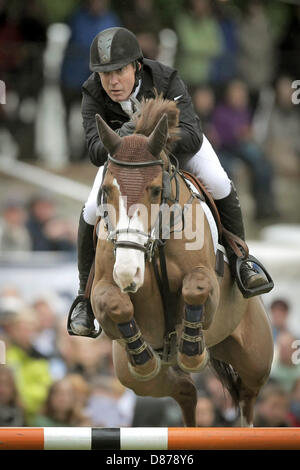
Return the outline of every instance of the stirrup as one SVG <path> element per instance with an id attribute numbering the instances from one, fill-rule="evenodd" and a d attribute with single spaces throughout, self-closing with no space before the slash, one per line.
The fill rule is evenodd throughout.
<path id="1" fill-rule="evenodd" d="M 97 320 L 95 319 L 94 323 L 96 322 L 97 326 L 88 334 L 84 335 L 79 335 L 73 332 L 71 328 L 71 316 L 75 307 L 77 306 L 77 304 L 84 300 L 87 301 L 88 315 L 90 315 L 94 318 L 94 315 L 91 304 L 89 299 L 88 299 L 83 295 L 78 295 L 72 304 L 68 315 L 67 324 L 67 330 L 69 335 L 72 336 L 82 336 L 87 337 L 96 338 L 101 334 L 102 330 L 102 329 Z"/>
<path id="2" fill-rule="evenodd" d="M 247 258 L 242 258 L 238 257 L 236 260 L 236 281 L 239 288 L 241 292 L 245 298 L 249 298 L 255 296 L 270 292 L 274 288 L 274 283 L 270 275 L 260 261 L 258 261 L 253 255 L 248 255 Z M 243 263 L 248 261 L 252 262 L 258 265 L 265 275 L 267 279 L 266 284 L 252 289 L 246 288 L 241 279 L 240 270 Z"/>

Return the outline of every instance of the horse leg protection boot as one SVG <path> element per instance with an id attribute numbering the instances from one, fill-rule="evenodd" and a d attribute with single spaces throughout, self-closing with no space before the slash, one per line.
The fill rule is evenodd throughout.
<path id="1" fill-rule="evenodd" d="M 233 183 L 231 183 L 231 191 L 229 195 L 222 199 L 214 201 L 218 209 L 222 225 L 229 231 L 243 240 L 245 240 L 245 233 L 241 209 L 238 197 Z M 256 296 L 257 288 L 261 288 L 269 283 L 261 266 L 249 260 L 245 259 L 241 264 L 239 273 L 242 283 L 249 292 L 253 288 Z M 237 274 L 236 269 L 236 264 L 237 258 L 231 247 L 226 243 L 226 248 L 231 272 L 233 277 L 235 278 Z"/>
<path id="2" fill-rule="evenodd" d="M 71 335 L 88 336 L 95 337 L 99 335 L 101 331 L 96 333 L 94 322 L 95 317 L 94 316 L 90 302 L 84 295 L 88 279 L 95 255 L 93 243 L 93 236 L 94 226 L 85 222 L 82 211 L 79 222 L 77 245 L 78 253 L 79 288 L 78 295 L 71 307 L 68 320 L 68 331 Z"/>

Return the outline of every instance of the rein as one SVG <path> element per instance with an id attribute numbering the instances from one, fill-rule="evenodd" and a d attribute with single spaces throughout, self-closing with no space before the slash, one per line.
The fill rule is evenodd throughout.
<path id="1" fill-rule="evenodd" d="M 175 326 L 175 318 L 172 306 L 172 301 L 173 295 L 170 290 L 165 253 L 165 248 L 166 240 L 160 237 L 155 237 L 155 223 L 154 228 L 150 229 L 149 233 L 136 229 L 125 229 L 111 230 L 106 238 L 114 244 L 114 253 L 118 247 L 136 249 L 145 253 L 145 259 L 152 263 L 163 305 L 165 321 L 165 326 L 164 343 L 162 353 L 162 359 L 166 364 L 171 360 L 176 350 L 177 342 L 177 338 Z M 161 207 L 168 202 L 179 203 L 179 182 L 178 178 L 180 174 L 178 170 L 178 160 L 173 156 L 176 162 L 175 166 L 170 164 L 170 160 L 168 156 L 168 171 L 163 169 L 163 182 L 160 209 L 158 214 L 160 235 L 162 227 L 162 214 Z M 108 155 L 108 160 L 117 165 L 124 167 L 137 168 L 158 165 L 163 166 L 165 162 L 162 160 L 135 162 L 120 161 Z M 146 239 L 144 244 L 128 241 L 118 241 L 118 235 L 123 233 L 131 233 L 143 235 Z M 171 181 L 175 178 L 175 197 L 172 197 Z M 160 273 L 158 267 L 157 258 L 155 254 L 157 250 L 160 263 Z M 173 219 L 170 224 L 170 229 L 174 222 Z"/>

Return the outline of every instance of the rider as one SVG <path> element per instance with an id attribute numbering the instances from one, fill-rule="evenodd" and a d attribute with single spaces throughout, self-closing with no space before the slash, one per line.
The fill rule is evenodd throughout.
<path id="1" fill-rule="evenodd" d="M 235 188 L 222 167 L 211 145 L 201 130 L 199 119 L 193 108 L 190 96 L 177 71 L 156 61 L 145 59 L 135 35 L 125 28 L 115 27 L 100 32 L 93 40 L 90 50 L 90 68 L 92 73 L 82 87 L 82 114 L 87 146 L 91 162 L 99 168 L 91 193 L 82 211 L 79 223 L 78 240 L 79 291 L 69 313 L 71 334 L 87 336 L 94 331 L 94 317 L 88 300 L 83 297 L 94 256 L 93 233 L 96 217 L 97 197 L 102 178 L 103 166 L 107 158 L 107 151 L 99 138 L 96 125 L 95 116 L 98 112 L 112 129 L 122 137 L 133 133 L 135 129 L 132 114 L 136 111 L 135 104 L 143 98 L 154 98 L 154 88 L 167 99 L 176 101 L 179 111 L 180 140 L 176 142 L 172 152 L 179 160 L 181 167 L 191 172 L 201 180 L 212 195 L 218 208 L 223 226 L 228 230 L 244 240 L 245 238 L 241 209 Z M 241 264 L 240 276 L 245 287 L 250 289 L 264 288 L 268 282 L 262 269 L 249 261 Z M 229 261 L 234 276 L 236 255 L 229 249 Z"/>

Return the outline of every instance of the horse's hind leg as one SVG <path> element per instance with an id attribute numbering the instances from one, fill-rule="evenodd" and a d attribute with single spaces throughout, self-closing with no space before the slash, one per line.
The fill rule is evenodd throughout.
<path id="1" fill-rule="evenodd" d="M 272 362 L 273 354 L 273 343 L 271 330 L 267 316 L 263 308 L 259 298 L 251 298 L 247 310 L 236 330 L 227 338 L 217 345 L 210 349 L 211 356 L 220 361 L 230 364 L 238 375 L 235 385 L 236 393 L 236 399 L 238 402 L 241 410 L 242 426 L 252 426 L 254 417 L 254 407 L 257 396 L 260 390 L 268 378 Z"/>
<path id="2" fill-rule="evenodd" d="M 174 374 L 178 385 L 174 388 L 172 397 L 175 399 L 181 408 L 184 422 L 184 425 L 188 427 L 196 427 L 196 414 L 197 394 L 197 390 L 191 377 L 187 374 L 182 371 L 178 368 L 179 369 L 170 369 L 170 373 Z"/>
<path id="3" fill-rule="evenodd" d="M 158 398 L 170 396 L 178 403 L 182 411 L 183 421 L 185 426 L 192 427 L 196 426 L 195 419 L 195 414 L 197 399 L 197 390 L 191 377 L 178 369 L 166 365 L 162 365 L 160 371 L 155 377 L 148 381 L 144 382 L 135 379 L 129 371 L 126 353 L 122 345 L 114 341 L 113 344 L 113 357 L 116 374 L 121 383 L 126 387 L 132 389 L 138 396 L 150 396 Z"/>

